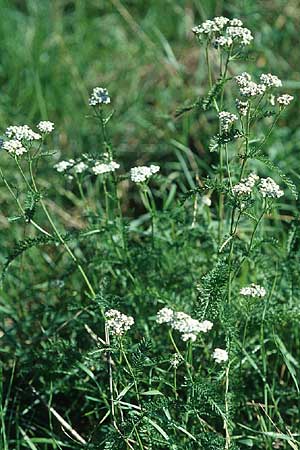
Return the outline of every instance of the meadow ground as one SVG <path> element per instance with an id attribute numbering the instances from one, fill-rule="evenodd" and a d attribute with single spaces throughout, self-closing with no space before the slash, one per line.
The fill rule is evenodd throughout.
<path id="1" fill-rule="evenodd" d="M 0 129 L 5 142 L 7 126 L 27 124 L 34 129 L 40 120 L 54 121 L 55 128 L 31 161 L 29 148 L 24 158 L 9 157 L 2 147 L 0 169 L 0 225 L 2 281 L 0 295 L 0 344 L 1 363 L 0 448 L 5 450 L 29 448 L 42 450 L 67 448 L 110 449 L 296 449 L 300 448 L 299 389 L 299 319 L 300 315 L 299 238 L 299 115 L 300 3 L 296 0 L 282 1 L 162 0 L 16 1 L 0 0 L 1 80 Z M 205 46 L 200 45 L 190 28 L 216 16 L 242 19 L 255 38 L 245 53 L 236 55 L 222 74 L 227 86 L 218 88 L 219 65 L 214 49 L 206 59 Z M 295 100 L 277 116 L 275 90 L 252 105 L 248 116 L 239 115 L 238 131 L 218 128 L 218 108 L 238 114 L 235 105 L 237 90 L 232 78 L 246 70 L 257 80 L 262 72 L 275 74 L 283 81 L 279 93 L 289 93 Z M 261 177 L 273 177 L 285 194 L 269 204 L 259 184 L 240 201 L 232 188 L 253 171 Z M 128 173 L 133 166 L 158 165 L 161 169 L 145 184 L 135 183 Z M 94 110 L 87 102 L 95 86 L 107 87 L 112 104 Z M 89 173 L 57 172 L 54 165 L 68 159 L 88 165 Z M 113 158 L 120 164 L 120 171 L 98 176 L 92 168 Z M 239 293 L 252 283 L 264 287 L 265 293 L 257 298 Z M 208 333 L 188 337 L 185 319 L 191 329 L 200 324 Z M 129 326 L 121 339 L 113 333 L 115 325 Z M 127 314 L 110 323 L 109 309 Z M 173 320 L 157 316 L 157 312 L 167 306 Z M 175 316 L 184 311 L 198 322 L 191 322 L 191 318 Z M 228 353 L 214 354 L 217 347 Z M 203 319 L 214 325 L 211 331 Z M 207 60 L 212 70 L 211 84 Z"/>

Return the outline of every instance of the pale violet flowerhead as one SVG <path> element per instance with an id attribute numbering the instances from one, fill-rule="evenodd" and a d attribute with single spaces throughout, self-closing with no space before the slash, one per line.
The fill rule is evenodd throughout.
<path id="1" fill-rule="evenodd" d="M 119 169 L 120 165 L 120 164 L 114 161 L 111 161 L 108 163 L 97 162 L 92 169 L 95 175 L 100 175 L 102 174 L 114 172 L 115 170 Z"/>
<path id="2" fill-rule="evenodd" d="M 42 133 L 44 134 L 48 134 L 52 132 L 54 129 L 54 123 L 50 121 L 40 121 L 37 126 L 38 130 Z"/>
<path id="3" fill-rule="evenodd" d="M 276 98 L 278 104 L 282 107 L 288 106 L 292 101 L 295 98 L 292 96 L 287 94 L 283 94 Z"/>
<path id="4" fill-rule="evenodd" d="M 218 348 L 216 348 L 213 353 L 213 359 L 219 364 L 226 362 L 228 359 L 228 353 L 226 350 Z"/>
<path id="5" fill-rule="evenodd" d="M 241 289 L 240 290 L 240 294 L 244 296 L 257 297 L 263 297 L 266 295 L 266 291 L 264 287 L 252 283 L 251 285 L 244 287 Z"/>
<path id="6" fill-rule="evenodd" d="M 139 166 L 131 168 L 130 173 L 130 177 L 133 182 L 138 183 L 146 182 L 149 178 L 160 170 L 160 167 L 155 165 L 152 165 L 148 166 Z"/>
<path id="7" fill-rule="evenodd" d="M 94 106 L 106 104 L 110 104 L 111 100 L 109 96 L 108 92 L 106 88 L 99 87 L 95 87 L 93 90 L 91 95 L 89 99 L 89 104 L 90 106 Z"/>
<path id="8" fill-rule="evenodd" d="M 18 139 L 13 139 L 8 141 L 3 142 L 2 147 L 5 150 L 10 154 L 17 156 L 21 156 L 23 154 L 27 152 L 27 150 Z"/>
<path id="9" fill-rule="evenodd" d="M 259 185 L 259 190 L 261 194 L 264 198 L 278 198 L 283 197 L 284 193 L 280 188 L 280 187 L 272 178 L 268 177 L 266 178 L 262 178 Z"/>
<path id="10" fill-rule="evenodd" d="M 134 322 L 134 321 L 133 317 L 125 315 L 119 311 L 114 309 L 111 309 L 105 312 L 105 314 L 106 324 L 109 331 L 112 335 L 120 337 L 121 336 L 133 326 Z"/>

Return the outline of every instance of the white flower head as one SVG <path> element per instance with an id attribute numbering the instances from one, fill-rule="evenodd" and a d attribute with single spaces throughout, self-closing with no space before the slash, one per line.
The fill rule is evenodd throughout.
<path id="1" fill-rule="evenodd" d="M 105 104 L 110 104 L 111 100 L 109 96 L 108 92 L 106 88 L 99 87 L 95 87 L 93 90 L 91 95 L 89 99 L 89 105 L 91 106 L 95 106 Z"/>
<path id="2" fill-rule="evenodd" d="M 108 328 L 110 333 L 115 336 L 121 336 L 127 331 L 131 328 L 134 323 L 134 321 L 133 317 L 125 315 L 119 311 L 114 309 L 109 309 L 105 314 L 106 324 Z"/>
<path id="3" fill-rule="evenodd" d="M 248 177 L 241 180 L 240 182 L 233 186 L 232 191 L 234 195 L 239 196 L 246 195 L 250 195 L 256 183 L 259 179 L 259 176 L 254 173 L 250 173 Z"/>
<path id="4" fill-rule="evenodd" d="M 246 116 L 248 112 L 249 108 L 250 105 L 248 100 L 244 101 L 242 101 L 238 99 L 236 99 L 236 105 L 237 109 L 241 116 Z"/>
<path id="5" fill-rule="evenodd" d="M 41 135 L 37 133 L 35 133 L 28 125 L 25 125 L 21 126 L 9 126 L 6 130 L 6 134 L 8 138 L 13 138 L 14 140 L 25 141 L 32 141 L 41 139 Z"/>
<path id="6" fill-rule="evenodd" d="M 88 169 L 88 165 L 84 162 L 82 161 L 80 161 L 76 163 L 73 168 L 74 172 L 79 174 L 84 172 L 84 171 Z"/>
<path id="7" fill-rule="evenodd" d="M 208 195 L 204 195 L 201 200 L 202 200 L 202 204 L 206 206 L 210 207 L 212 203 L 211 199 Z"/>
<path id="8" fill-rule="evenodd" d="M 201 322 L 193 318 L 187 314 L 183 312 L 176 312 L 169 308 L 165 307 L 157 313 L 156 322 L 160 324 L 164 323 L 168 323 L 171 328 L 181 333 L 181 337 L 183 341 L 191 340 L 193 343 L 197 338 L 198 334 L 201 332 L 206 333 L 212 329 L 213 323 L 207 320 Z"/>
<path id="9" fill-rule="evenodd" d="M 251 285 L 244 287 L 240 290 L 240 294 L 244 296 L 257 297 L 263 297 L 266 295 L 266 291 L 264 287 L 252 283 Z"/>
<path id="10" fill-rule="evenodd" d="M 100 175 L 102 174 L 114 172 L 115 170 L 119 169 L 120 166 L 121 165 L 114 161 L 110 161 L 112 162 L 106 163 L 97 162 L 92 169 L 95 175 Z"/>
<path id="11" fill-rule="evenodd" d="M 243 46 L 249 45 L 253 39 L 252 33 L 249 29 L 242 26 L 229 26 L 226 30 L 226 34 L 227 36 L 232 38 L 234 41 Z"/>
<path id="12" fill-rule="evenodd" d="M 177 369 L 183 360 L 181 356 L 177 353 L 175 353 L 172 357 L 170 361 L 171 366 L 175 369 Z"/>
<path id="13" fill-rule="evenodd" d="M 275 75 L 273 75 L 270 73 L 266 74 L 262 74 L 260 77 L 260 82 L 269 88 L 274 87 L 281 87 L 282 85 L 282 81 Z"/>
<path id="14" fill-rule="evenodd" d="M 264 84 L 258 84 L 251 80 L 251 76 L 246 72 L 243 72 L 243 73 L 235 77 L 235 80 L 240 89 L 240 92 L 242 96 L 247 97 L 253 97 L 264 94 L 264 93 L 268 87 Z"/>
<path id="15" fill-rule="evenodd" d="M 9 153 L 13 155 L 20 156 L 25 153 L 27 152 L 27 150 L 22 144 L 19 140 L 14 139 L 7 141 L 3 142 L 2 147 L 3 148 Z"/>
<path id="16" fill-rule="evenodd" d="M 149 178 L 160 170 L 160 167 L 155 165 L 151 165 L 149 166 L 139 166 L 131 168 L 130 173 L 130 177 L 133 182 L 137 183 L 141 183 L 147 181 Z"/>
<path id="17" fill-rule="evenodd" d="M 259 186 L 259 190 L 261 194 L 264 198 L 278 198 L 283 197 L 284 193 L 280 188 L 280 187 L 272 178 L 269 177 L 261 179 Z"/>
<path id="18" fill-rule="evenodd" d="M 294 97 L 287 94 L 283 94 L 277 98 L 277 102 L 281 107 L 287 106 L 291 103 L 294 98 Z"/>
<path id="19" fill-rule="evenodd" d="M 164 323 L 168 323 L 172 322 L 174 316 L 174 312 L 171 308 L 165 307 L 163 308 L 157 313 L 156 322 L 160 324 Z"/>
<path id="20" fill-rule="evenodd" d="M 228 352 L 225 350 L 218 348 L 216 348 L 213 353 L 213 359 L 219 364 L 226 362 L 228 359 Z"/>
<path id="21" fill-rule="evenodd" d="M 66 171 L 72 167 L 74 166 L 75 162 L 73 159 L 69 159 L 71 160 L 61 161 L 59 162 L 54 165 L 54 168 L 58 171 L 56 172 L 62 173 Z"/>
<path id="22" fill-rule="evenodd" d="M 238 19 L 233 19 L 231 20 L 225 17 L 221 16 L 220 17 L 216 17 L 212 20 L 206 20 L 201 24 L 192 28 L 193 33 L 197 36 L 200 40 L 205 39 L 213 42 L 215 46 L 220 47 L 229 47 L 235 44 L 242 46 L 250 44 L 253 39 L 251 32 L 248 28 L 244 27 L 242 21 Z"/>
<path id="23" fill-rule="evenodd" d="M 50 121 L 40 121 L 37 126 L 38 130 L 42 133 L 44 134 L 48 134 L 52 132 L 54 129 L 54 123 Z"/>
<path id="24" fill-rule="evenodd" d="M 221 131 L 226 133 L 230 131 L 230 129 L 236 120 L 238 120 L 238 118 L 236 115 L 226 111 L 222 111 L 218 113 L 219 118 Z"/>

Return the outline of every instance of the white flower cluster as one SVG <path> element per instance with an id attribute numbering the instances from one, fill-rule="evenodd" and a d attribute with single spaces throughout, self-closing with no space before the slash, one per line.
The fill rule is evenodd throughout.
<path id="1" fill-rule="evenodd" d="M 213 353 L 213 359 L 219 364 L 226 362 L 228 359 L 228 352 L 225 350 L 218 348 L 216 348 Z"/>
<path id="2" fill-rule="evenodd" d="M 278 198 L 283 197 L 284 193 L 280 188 L 280 187 L 272 178 L 269 177 L 261 179 L 259 186 L 259 190 L 263 197 L 266 198 Z"/>
<path id="3" fill-rule="evenodd" d="M 250 195 L 256 183 L 259 179 L 259 176 L 254 173 L 251 173 L 248 177 L 243 179 L 237 184 L 233 186 L 232 190 L 234 195 L 240 196 L 245 195 Z"/>
<path id="4" fill-rule="evenodd" d="M 95 87 L 93 90 L 91 95 L 89 99 L 89 105 L 91 106 L 95 106 L 105 104 L 109 104 L 111 101 L 108 92 L 106 88 L 99 87 Z"/>
<path id="5" fill-rule="evenodd" d="M 177 369 L 183 360 L 181 356 L 177 353 L 175 353 L 172 357 L 170 361 L 171 366 L 175 369 Z"/>
<path id="6" fill-rule="evenodd" d="M 248 100 L 244 101 L 242 101 L 238 99 L 236 99 L 236 105 L 237 109 L 239 112 L 241 116 L 246 116 L 248 112 L 249 106 L 249 102 Z"/>
<path id="7" fill-rule="evenodd" d="M 248 286 L 243 288 L 240 290 L 240 294 L 244 296 L 259 297 L 263 297 L 266 295 L 266 291 L 265 288 L 260 286 L 253 283 L 252 284 Z"/>
<path id="8" fill-rule="evenodd" d="M 100 175 L 106 173 L 115 172 L 113 171 L 117 170 L 120 166 L 121 165 L 114 161 L 111 161 L 107 163 L 98 162 L 92 167 L 92 171 L 93 171 L 95 175 Z"/>
<path id="9" fill-rule="evenodd" d="M 81 173 L 85 171 L 88 167 L 88 165 L 82 161 L 76 161 L 73 159 L 69 159 L 71 160 L 67 160 L 61 161 L 54 165 L 54 168 L 58 171 L 56 172 L 62 173 L 70 169 L 72 169 L 73 172 L 77 173 Z"/>
<path id="10" fill-rule="evenodd" d="M 210 207 L 212 203 L 212 202 L 211 198 L 207 195 L 204 195 L 201 200 L 202 200 L 202 204 L 208 207 Z"/>
<path id="11" fill-rule="evenodd" d="M 59 162 L 54 165 L 54 168 L 58 171 L 56 172 L 62 173 L 66 171 L 68 169 L 74 166 L 75 162 L 75 160 L 71 159 L 69 160 L 64 161 L 64 160 Z"/>
<path id="12" fill-rule="evenodd" d="M 8 138 L 12 138 L 19 141 L 30 141 L 37 140 L 41 139 L 41 135 L 37 133 L 35 133 L 28 125 L 25 125 L 21 126 L 10 126 L 7 128 L 5 133 Z"/>
<path id="13" fill-rule="evenodd" d="M 167 323 L 171 326 L 171 328 L 180 332 L 182 336 L 181 337 L 184 342 L 190 340 L 194 342 L 200 332 L 206 333 L 213 327 L 213 323 L 206 320 L 202 322 L 192 318 L 187 314 L 183 312 L 176 312 L 169 308 L 165 307 L 158 312 L 156 320 L 158 324 Z"/>
<path id="14" fill-rule="evenodd" d="M 50 121 L 40 121 L 37 126 L 37 127 L 41 133 L 47 134 L 51 133 L 54 129 L 54 123 Z"/>
<path id="15" fill-rule="evenodd" d="M 226 132 L 230 131 L 230 129 L 235 121 L 239 119 L 238 118 L 236 115 L 226 111 L 222 111 L 217 115 L 219 116 L 220 126 L 221 131 L 226 133 Z"/>
<path id="16" fill-rule="evenodd" d="M 210 40 L 214 39 L 214 45 L 218 47 L 229 47 L 234 44 L 236 44 L 244 46 L 250 44 L 253 39 L 253 37 L 250 30 L 244 27 L 242 21 L 238 19 L 233 19 L 231 20 L 225 17 L 221 16 L 220 17 L 216 17 L 212 20 L 207 20 L 200 25 L 192 28 L 193 33 L 201 39 L 206 38 Z"/>
<path id="17" fill-rule="evenodd" d="M 281 106 L 288 106 L 294 98 L 294 97 L 287 94 L 282 94 L 281 96 L 277 97 L 277 103 Z"/>
<path id="18" fill-rule="evenodd" d="M 229 38 L 232 38 L 233 41 L 244 46 L 249 45 L 253 39 L 253 37 L 250 30 L 249 29 L 242 26 L 230 26 L 226 29 L 226 33 Z"/>
<path id="19" fill-rule="evenodd" d="M 275 75 L 273 75 L 270 73 L 266 74 L 262 74 L 260 77 L 260 80 L 262 84 L 269 88 L 272 87 L 281 87 L 282 85 L 282 81 Z"/>
<path id="20" fill-rule="evenodd" d="M 240 94 L 245 97 L 253 97 L 264 94 L 268 89 L 274 88 L 278 88 L 282 86 L 282 82 L 277 76 L 270 73 L 260 75 L 260 83 L 255 83 L 257 82 L 252 81 L 250 74 L 244 71 L 242 74 L 235 77 L 235 80 L 238 85 L 240 89 Z"/>
<path id="21" fill-rule="evenodd" d="M 258 84 L 252 81 L 250 76 L 247 72 L 243 72 L 242 74 L 235 77 L 235 80 L 238 85 L 240 89 L 240 94 L 245 97 L 255 97 L 255 96 L 263 94 L 266 90 L 266 85 L 264 84 Z"/>
<path id="22" fill-rule="evenodd" d="M 117 336 L 121 336 L 127 331 L 131 328 L 134 323 L 134 321 L 133 317 L 125 315 L 119 311 L 114 309 L 111 309 L 106 312 L 105 313 L 106 324 L 111 334 Z"/>
<path id="23" fill-rule="evenodd" d="M 155 165 L 151 165 L 149 166 L 139 166 L 131 168 L 130 173 L 130 177 L 132 181 L 136 183 L 140 183 L 144 182 L 150 178 L 153 174 L 157 173 L 160 169 L 160 167 Z"/>
<path id="24" fill-rule="evenodd" d="M 2 147 L 9 153 L 18 156 L 22 155 L 22 154 L 27 152 L 26 148 L 25 148 L 19 140 L 13 139 L 8 141 L 3 142 Z"/>

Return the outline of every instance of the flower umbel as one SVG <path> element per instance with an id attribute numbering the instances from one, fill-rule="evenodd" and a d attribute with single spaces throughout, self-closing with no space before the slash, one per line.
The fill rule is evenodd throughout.
<path id="1" fill-rule="evenodd" d="M 240 294 L 244 296 L 259 297 L 263 297 L 266 295 L 266 291 L 264 287 L 252 283 L 252 284 L 246 287 L 245 287 L 240 290 Z"/>
<path id="2" fill-rule="evenodd" d="M 21 126 L 9 126 L 6 130 L 5 134 L 6 134 L 8 138 L 12 138 L 16 140 L 23 141 L 30 141 L 37 140 L 41 139 L 41 135 L 37 133 L 35 133 L 28 125 L 25 125 Z"/>
<path id="3" fill-rule="evenodd" d="M 226 350 L 218 348 L 216 348 L 213 353 L 213 359 L 219 364 L 226 362 L 228 359 L 228 353 Z"/>
<path id="4" fill-rule="evenodd" d="M 93 90 L 91 95 L 89 99 L 89 105 L 91 106 L 95 106 L 105 104 L 110 104 L 111 100 L 109 96 L 108 92 L 106 88 L 99 87 L 95 87 Z"/>
<path id="5" fill-rule="evenodd" d="M 37 127 L 41 133 L 47 134 L 51 133 L 54 129 L 54 123 L 49 121 L 40 121 L 37 126 Z"/>
<path id="6" fill-rule="evenodd" d="M 131 328 L 134 323 L 134 321 L 133 317 L 125 315 L 119 311 L 114 309 L 109 309 L 105 314 L 106 324 L 111 334 L 117 336 L 121 336 L 127 331 Z"/>
<path id="7" fill-rule="evenodd" d="M 19 140 L 14 139 L 12 140 L 11 140 L 3 142 L 2 147 L 3 148 L 9 153 L 13 155 L 20 156 L 28 151 L 26 149 Z"/>
<path id="8" fill-rule="evenodd" d="M 209 331 L 213 327 L 213 323 L 206 320 L 202 322 L 192 318 L 187 314 L 183 312 L 176 312 L 169 308 L 165 307 L 157 313 L 157 317 L 156 321 L 160 324 L 163 323 L 168 323 L 171 327 L 173 329 L 180 332 L 182 340 L 185 341 L 190 340 L 194 342 L 197 338 L 197 335 L 201 332 L 205 333 Z"/>
<path id="9" fill-rule="evenodd" d="M 148 166 L 138 166 L 130 169 L 130 177 L 133 182 L 137 183 L 141 183 L 147 181 L 153 174 L 157 173 L 160 169 L 160 167 L 155 165 L 152 165 Z"/>
<path id="10" fill-rule="evenodd" d="M 272 178 L 269 177 L 261 179 L 259 186 L 259 190 L 263 197 L 266 198 L 278 198 L 283 197 L 284 193 L 280 188 L 280 187 Z"/>

